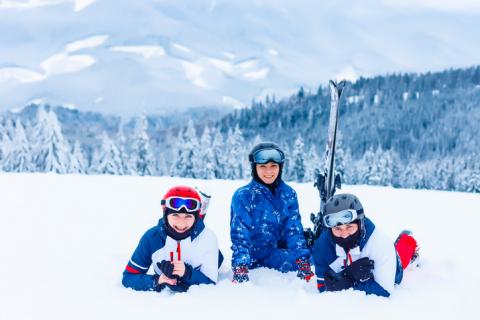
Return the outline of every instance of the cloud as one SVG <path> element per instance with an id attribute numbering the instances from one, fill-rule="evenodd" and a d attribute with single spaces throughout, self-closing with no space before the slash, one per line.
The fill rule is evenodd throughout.
<path id="1" fill-rule="evenodd" d="M 73 3 L 75 12 L 79 12 L 92 4 L 97 0 L 30 0 L 26 1 L 12 0 L 2 0 L 0 3 L 0 9 L 10 9 L 25 10 L 34 9 L 39 7 L 48 6 L 59 5 L 65 3 Z"/>
<path id="2" fill-rule="evenodd" d="M 209 89 L 210 87 L 202 77 L 202 74 L 204 70 L 204 67 L 199 64 L 197 64 L 185 61 L 182 61 L 182 65 L 184 69 L 186 78 L 191 81 L 194 85 L 200 87 L 200 88 Z"/>
<path id="3" fill-rule="evenodd" d="M 352 66 L 348 66 L 340 70 L 340 71 L 335 77 L 337 81 L 345 80 L 348 81 L 355 82 L 359 77 L 357 73 L 353 67 Z"/>
<path id="4" fill-rule="evenodd" d="M 45 72 L 46 77 L 53 75 L 67 73 L 77 72 L 86 68 L 94 64 L 95 60 L 92 56 L 88 55 L 69 55 L 65 53 L 59 53 L 54 55 L 43 61 L 40 65 Z"/>
<path id="5" fill-rule="evenodd" d="M 236 99 L 229 96 L 222 96 L 222 104 L 230 106 L 234 106 L 233 107 L 238 109 L 246 107 L 245 106 L 245 104 Z"/>
<path id="6" fill-rule="evenodd" d="M 388 6 L 395 8 L 412 8 L 416 9 L 420 8 L 427 9 L 450 12 L 453 11 L 471 12 L 473 11 L 480 12 L 480 1 L 476 0 L 454 0 L 456 1 L 448 0 L 384 0 L 384 3 Z"/>
<path id="7" fill-rule="evenodd" d="M 102 44 L 108 39 L 108 35 L 96 35 L 98 36 L 93 36 L 88 38 L 72 42 L 66 45 L 65 50 L 65 51 L 70 53 L 73 52 L 83 49 L 96 47 Z"/>
<path id="8" fill-rule="evenodd" d="M 0 68 L 0 83 L 5 82 L 12 81 L 16 81 L 22 83 L 29 83 L 44 80 L 46 77 L 46 75 L 24 68 L 12 67 L 6 68 Z"/>
<path id="9" fill-rule="evenodd" d="M 167 54 L 166 53 L 162 46 L 144 45 L 142 46 L 120 46 L 112 47 L 111 50 L 113 51 L 131 53 L 141 55 L 144 57 L 142 58 L 148 59 L 154 57 L 164 56 Z"/>

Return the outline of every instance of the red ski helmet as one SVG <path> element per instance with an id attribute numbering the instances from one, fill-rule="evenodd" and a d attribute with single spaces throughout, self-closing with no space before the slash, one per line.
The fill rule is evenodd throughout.
<path id="1" fill-rule="evenodd" d="M 192 213 L 198 216 L 200 212 L 201 206 L 201 198 L 197 191 L 193 188 L 186 186 L 179 185 L 181 186 L 175 186 L 171 188 L 166 192 L 161 201 L 162 208 L 165 215 L 167 210 L 170 212 L 181 212 Z"/>

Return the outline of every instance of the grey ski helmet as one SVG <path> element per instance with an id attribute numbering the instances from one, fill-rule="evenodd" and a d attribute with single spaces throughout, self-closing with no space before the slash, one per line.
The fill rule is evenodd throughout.
<path id="1" fill-rule="evenodd" d="M 359 199 L 355 195 L 351 194 L 338 194 L 333 196 L 326 202 L 325 207 L 325 213 L 322 222 L 324 226 L 330 228 L 337 225 L 346 224 L 351 223 L 358 220 L 363 228 L 364 210 L 362 205 Z M 337 213 L 341 213 L 346 211 L 347 215 L 334 215 Z M 351 213 L 348 215 L 349 211 Z"/>

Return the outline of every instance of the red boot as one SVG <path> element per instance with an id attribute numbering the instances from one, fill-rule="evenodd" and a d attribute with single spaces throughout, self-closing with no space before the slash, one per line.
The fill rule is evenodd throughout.
<path id="1" fill-rule="evenodd" d="M 419 249 L 417 242 L 413 236 L 411 231 L 405 230 L 400 233 L 395 242 L 395 248 L 400 258 L 403 270 L 406 269 L 410 264 L 414 264 L 417 259 L 418 259 L 419 255 L 418 253 Z"/>

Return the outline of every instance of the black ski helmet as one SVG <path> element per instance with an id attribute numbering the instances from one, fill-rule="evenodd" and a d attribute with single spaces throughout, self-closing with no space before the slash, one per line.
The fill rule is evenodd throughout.
<path id="1" fill-rule="evenodd" d="M 255 165 L 254 154 L 259 151 L 264 150 L 270 149 L 277 150 L 283 157 L 284 160 L 285 156 L 285 155 L 282 149 L 276 144 L 272 142 L 261 142 L 253 147 L 248 156 L 249 162 L 253 165 Z M 278 164 L 283 165 L 283 161 Z"/>
<path id="2" fill-rule="evenodd" d="M 267 149 L 277 150 L 280 154 L 283 160 L 277 162 L 272 159 L 272 161 L 279 164 L 280 169 L 279 174 L 273 185 L 278 185 L 278 183 L 281 179 L 282 174 L 285 155 L 282 149 L 276 144 L 272 142 L 261 142 L 253 147 L 248 156 L 249 161 L 251 165 L 251 175 L 253 179 L 261 183 L 263 183 L 259 177 L 256 171 L 256 163 L 254 158 L 254 154 L 262 150 L 269 150 Z"/>

